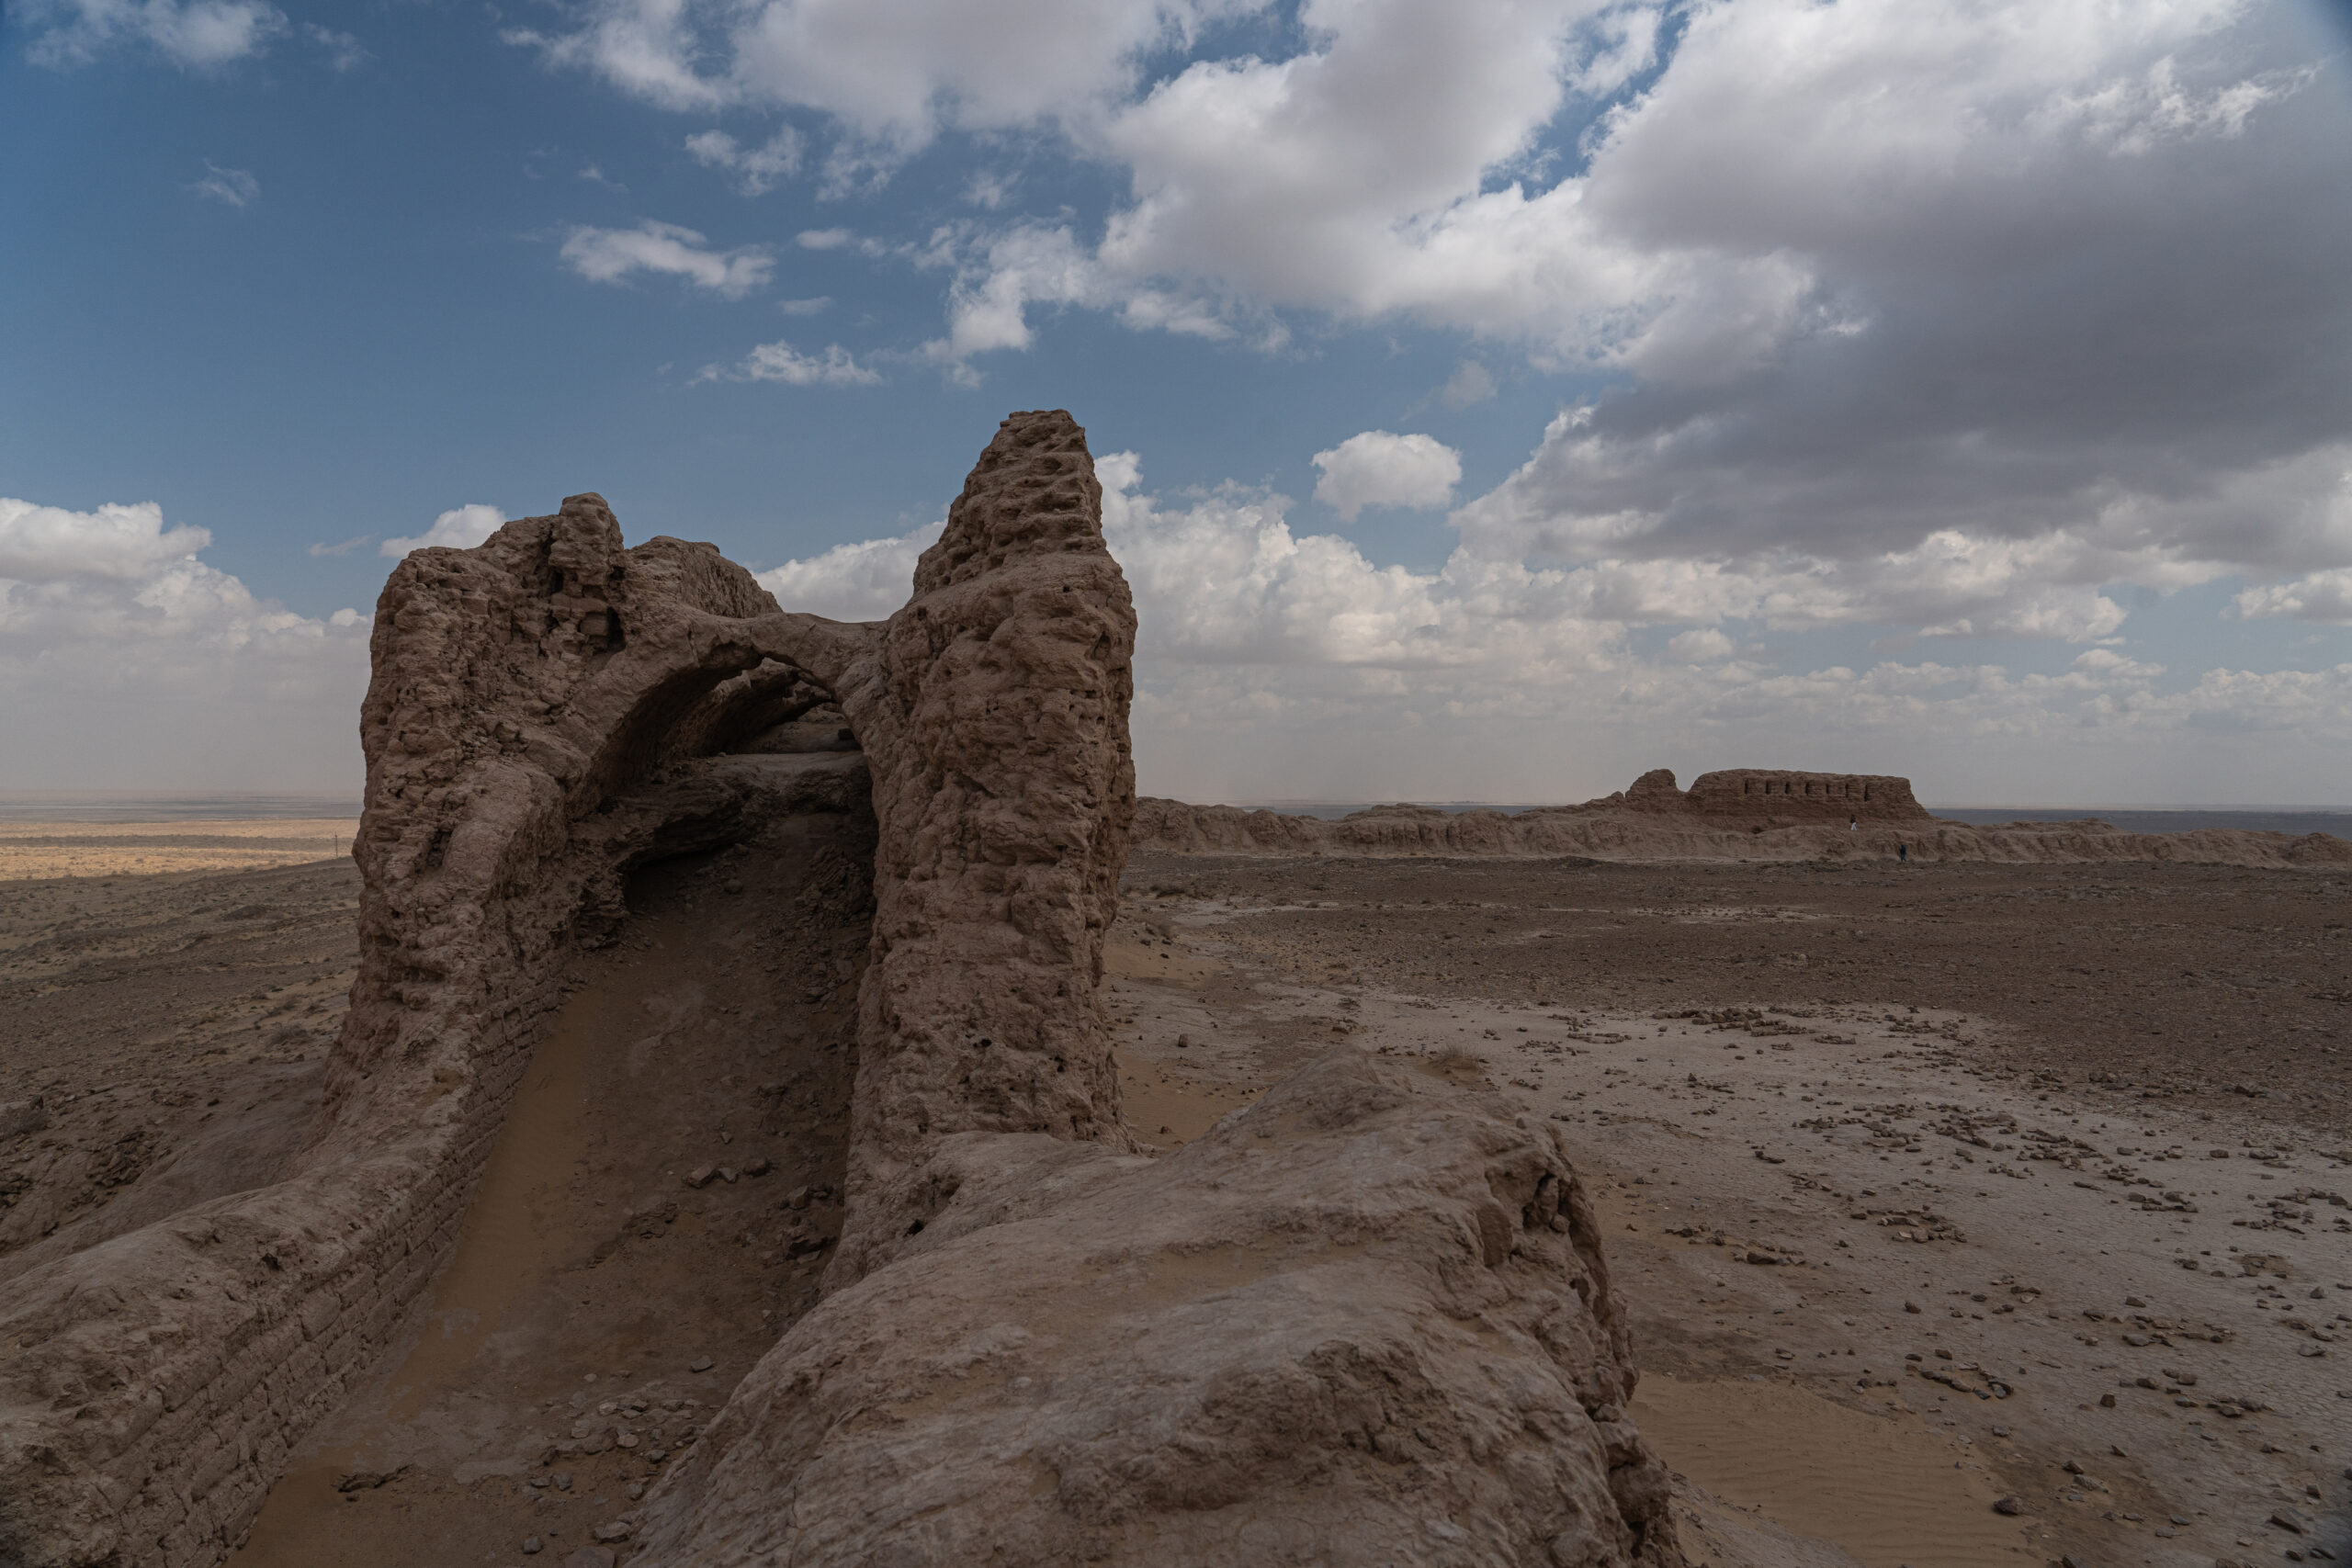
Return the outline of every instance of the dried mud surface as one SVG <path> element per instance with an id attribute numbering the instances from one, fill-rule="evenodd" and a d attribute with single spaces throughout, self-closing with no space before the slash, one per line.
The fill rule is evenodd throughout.
<path id="1" fill-rule="evenodd" d="M 1597 1195 L 1645 1375 L 1633 1415 L 1684 1481 L 1678 1511 L 1692 1562 L 1939 1568 L 2055 1561 L 2172 1567 L 2351 1550 L 2343 1476 L 2352 1426 L 2352 1138 L 2344 1097 L 2352 896 L 2329 874 L 2154 866 L 1650 866 L 1564 862 L 1247 860 L 1149 854 L 1134 862 L 1105 964 L 1125 1116 L 1142 1143 L 1174 1149 L 1339 1042 L 1502 1089 L 1563 1126 Z M 632 1497 L 809 1302 L 834 1229 L 858 939 L 854 918 L 799 930 L 774 973 L 742 954 L 806 915 L 809 845 L 762 844 L 667 863 L 639 876 L 619 946 L 582 957 L 415 1342 L 303 1450 L 239 1562 L 521 1563 L 534 1536 L 556 1562 L 631 1517 Z M 333 862 L 283 870 L 18 884 L 0 916 L 0 1281 L 37 1248 L 81 1247 L 153 1208 L 257 1181 L 300 1140 L 353 961 L 354 874 Z"/>
<path id="2" fill-rule="evenodd" d="M 1645 1376 L 1633 1416 L 1681 1481 L 1678 1515 L 1692 1562 L 1928 1568 L 2061 1562 L 2172 1568 L 2352 1557 L 2346 1470 L 2352 1448 L 2352 1137 L 2344 1097 L 2349 897 L 2340 877 L 2222 868 L 1674 866 L 1479 861 L 1281 861 L 1138 855 L 1111 963 L 1130 1111 L 1142 1135 L 1176 1145 L 1336 1038 L 1504 1088 L 1563 1127 L 1595 1192 Z"/>
<path id="3" fill-rule="evenodd" d="M 2208 1563 L 2339 1551 L 2352 1416 L 2352 1167 L 2345 1079 L 2352 895 L 2329 874 L 2201 867 L 1807 867 L 1136 857 L 1105 963 L 1126 1120 L 1144 1144 L 1177 1148 L 1338 1041 L 1499 1087 L 1563 1125 L 1600 1198 L 1645 1373 L 1634 1416 L 1687 1483 L 1679 1508 L 1688 1553 L 1709 1563 Z M 300 1453 L 239 1563 L 517 1563 L 533 1537 L 558 1561 L 630 1516 L 631 1495 L 809 1303 L 834 1230 L 859 926 L 807 915 L 811 846 L 777 840 L 644 871 L 620 946 L 583 956 L 415 1343 Z M 1 1275 L 203 1193 L 259 1182 L 302 1136 L 353 961 L 353 871 L 325 862 L 285 870 L 18 883 L 0 915 Z M 742 954 L 792 923 L 774 975 Z M 750 1036 L 777 1060 L 734 1060 Z"/>
<path id="4" fill-rule="evenodd" d="M 2342 1139 L 2352 1121 L 2352 875 L 2205 866 L 1640 864 L 1486 860 L 1312 862 L 1137 855 L 1129 887 L 1162 881 L 1197 895 L 1213 888 L 1250 931 L 1261 962 L 1308 982 L 1334 978 L 1425 996 L 1636 1010 L 1883 1003 L 1960 1012 L 1985 1021 L 1969 1048 L 1983 1063 L 2026 1071 L 2045 1067 L 2077 1084 L 2103 1073 L 2133 1098 L 2244 1109 Z"/>
<path id="5" fill-rule="evenodd" d="M 325 1051 L 340 1026 L 356 966 L 357 872 L 345 860 L 258 871 L 17 881 L 0 898 L 0 1283 L 43 1258 L 92 1245 L 202 1200 L 273 1180 L 317 1111 Z"/>

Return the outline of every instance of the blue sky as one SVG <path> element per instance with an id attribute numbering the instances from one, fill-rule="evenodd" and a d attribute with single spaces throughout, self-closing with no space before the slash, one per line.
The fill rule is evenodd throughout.
<path id="1" fill-rule="evenodd" d="M 1741 0 L 605 0 L 498 8 L 422 1 L 306 8 L 276 0 L 17 0 L 0 32 L 0 787 L 340 787 L 354 780 L 367 614 L 399 540 L 456 541 L 595 488 L 635 539 L 662 532 L 716 541 L 798 609 L 879 615 L 998 417 L 1013 407 L 1069 407 L 1107 464 L 1112 536 L 1142 607 L 1137 741 L 1146 790 L 1200 798 L 1583 798 L 1651 766 L 1829 766 L 1906 773 L 1947 803 L 2352 803 L 2352 203 L 2334 201 L 2352 164 L 2344 11 L 2313 4 Z"/>

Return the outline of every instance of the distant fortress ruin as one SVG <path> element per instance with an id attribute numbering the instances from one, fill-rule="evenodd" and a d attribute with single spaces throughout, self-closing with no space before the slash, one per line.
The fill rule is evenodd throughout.
<path id="1" fill-rule="evenodd" d="M 1186 854 L 1517 856 L 1618 860 L 1766 860 L 1838 863 L 1980 861 L 2030 863 L 2161 861 L 2250 865 L 2338 866 L 2352 862 L 2352 845 L 2333 837 L 2211 829 L 2165 834 L 2132 834 L 2098 819 L 1976 825 L 1936 817 L 1917 801 L 1909 780 L 1901 776 L 1746 769 L 1707 772 L 1682 791 L 1670 770 L 1643 773 L 1627 790 L 1576 804 L 1507 812 L 1487 807 L 1454 813 L 1412 803 L 1373 806 L 1335 819 L 1229 806 L 1199 806 L 1148 796 L 1136 801 L 1133 844 L 1137 851 Z"/>
<path id="2" fill-rule="evenodd" d="M 1687 792 L 1677 789 L 1673 772 L 1662 769 L 1645 773 L 1622 797 L 1623 806 L 1637 810 L 1696 812 L 1704 816 L 1781 822 L 1849 820 L 1923 822 L 1933 818 L 1915 796 L 1910 781 L 1905 777 L 1749 769 L 1721 770 L 1699 775 Z"/>

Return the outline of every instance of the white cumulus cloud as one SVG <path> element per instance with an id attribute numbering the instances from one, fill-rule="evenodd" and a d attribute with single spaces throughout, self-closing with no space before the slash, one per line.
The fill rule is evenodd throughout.
<path id="1" fill-rule="evenodd" d="M 1668 642 L 1668 653 L 1671 659 L 1693 663 L 1727 659 L 1734 652 L 1735 645 L 1725 634 L 1714 627 L 1698 627 L 1677 635 Z"/>
<path id="2" fill-rule="evenodd" d="M 2250 588 L 2235 596 L 2233 605 L 2239 615 L 2249 617 L 2284 617 L 2352 626 L 2352 569 L 2341 568 L 2310 574 L 2284 583 Z"/>
<path id="3" fill-rule="evenodd" d="M 1736 564 L 1602 558 L 1576 567 L 1537 565 L 1461 550 L 1434 572 L 1374 564 L 1348 538 L 1294 532 L 1283 496 L 1234 486 L 1172 506 L 1145 490 L 1134 453 L 1099 457 L 1106 537 L 1134 592 L 1139 620 L 1135 726 L 1145 789 L 1193 799 L 1384 796 L 1571 800 L 1619 787 L 1646 767 L 1798 766 L 1913 773 L 1934 799 L 2118 797 L 2121 777 L 2144 799 L 2334 798 L 2342 747 L 2352 740 L 2352 664 L 2314 671 L 2211 671 L 2187 681 L 2124 650 L 2088 646 L 2053 672 L 1927 660 L 1804 669 L 1750 652 L 1757 633 L 1869 622 L 1895 611 L 1955 630 L 2088 640 L 2118 626 L 2124 612 L 2096 591 L 2044 582 L 2053 546 L 1980 547 L 1956 537 L 1849 568 L 1820 559 Z M 785 607 L 865 621 L 903 604 L 915 558 L 940 533 L 936 523 L 908 536 L 851 544 L 760 575 Z M 2266 735 L 2262 780 L 2245 778 L 2246 751 L 2229 739 L 2252 729 Z M 1657 660 L 1638 655 L 1633 632 L 1643 626 L 1679 627 Z"/>
<path id="4" fill-rule="evenodd" d="M 356 788 L 359 768 L 351 722 L 368 676 L 368 621 L 352 610 L 321 619 L 292 613 L 199 558 L 212 536 L 202 527 L 167 525 L 158 504 L 106 505 L 82 512 L 0 497 L 0 693 L 12 735 L 40 741 L 0 747 L 0 787 Z"/>
<path id="5" fill-rule="evenodd" d="M 499 509 L 483 503 L 471 503 L 439 513 L 429 529 L 419 536 L 386 538 L 378 548 L 381 557 L 398 559 L 418 548 L 435 547 L 469 548 L 481 545 L 507 520 Z"/>
<path id="6" fill-rule="evenodd" d="M 938 538 L 944 527 L 944 518 L 905 536 L 844 544 L 810 558 L 794 560 L 755 575 L 784 610 L 854 622 L 884 619 L 909 600 L 914 566 L 922 550 Z"/>
<path id="7" fill-rule="evenodd" d="M 130 581 L 150 578 L 166 564 L 191 559 L 212 542 L 210 532 L 198 526 L 165 527 L 161 506 L 153 502 L 104 505 L 85 513 L 0 496 L 0 578 L 19 584 L 46 584 L 75 579 Z"/>
<path id="8" fill-rule="evenodd" d="M 650 220 L 628 231 L 580 226 L 573 229 L 560 249 L 561 258 L 584 278 L 596 282 L 620 283 L 639 271 L 675 276 L 728 298 L 738 298 L 767 283 L 774 259 L 763 247 L 750 246 L 724 252 L 709 249 L 704 234 L 678 225 Z"/>
<path id="9" fill-rule="evenodd" d="M 1369 431 L 1350 437 L 1335 447 L 1316 453 L 1312 460 L 1320 474 L 1313 495 L 1351 523 L 1366 506 L 1432 510 L 1448 506 L 1462 475 L 1460 454 L 1427 434 Z"/>

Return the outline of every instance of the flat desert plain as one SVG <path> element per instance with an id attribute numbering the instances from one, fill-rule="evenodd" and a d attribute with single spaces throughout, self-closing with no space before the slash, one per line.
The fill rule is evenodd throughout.
<path id="1" fill-rule="evenodd" d="M 272 818 L 252 819 L 187 819 L 156 822 L 44 820 L 29 822 L 0 820 L 0 882 L 248 869 L 304 863 L 340 855 L 350 847 L 358 825 L 356 818 Z"/>
<path id="2" fill-rule="evenodd" d="M 1644 1375 L 1634 1418 L 1678 1473 L 1685 1548 L 1695 1563 L 2192 1565 L 2352 1560 L 2352 1136 L 2345 1100 L 2352 1021 L 2352 877 L 2219 867 L 1212 857 L 1136 855 L 1108 959 L 1127 1119 L 1148 1143 L 1173 1148 L 1320 1052 L 1374 1051 L 1510 1098 L 1523 1115 L 1557 1122 L 1600 1200 Z M 836 1159 L 857 954 L 779 940 L 796 889 L 751 885 L 731 852 L 665 863 L 639 877 L 620 942 L 580 961 L 575 995 L 521 1089 L 453 1263 L 411 1348 L 306 1444 L 237 1561 L 245 1564 L 562 1562 L 629 1504 L 808 1301 L 840 1207 L 808 1174 Z M 210 1193 L 270 1180 L 298 1151 L 356 961 L 356 874 L 341 859 L 242 869 L 18 878 L 0 887 L 0 1280 Z M 794 973 L 767 1065 L 729 1055 L 757 999 L 739 976 L 758 968 Z M 579 1440 L 610 1416 L 629 1443 Z"/>

